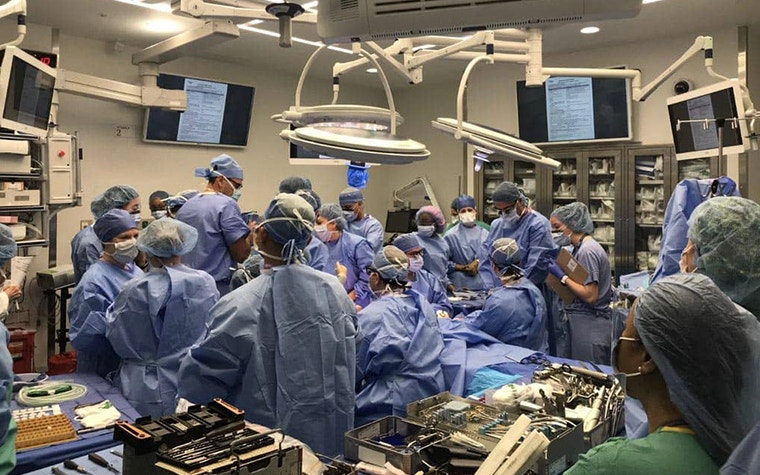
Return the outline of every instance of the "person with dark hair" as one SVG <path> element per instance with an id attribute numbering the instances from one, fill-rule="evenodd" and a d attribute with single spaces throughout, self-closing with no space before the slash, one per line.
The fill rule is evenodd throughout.
<path id="1" fill-rule="evenodd" d="M 295 194 L 299 190 L 312 190 L 312 184 L 310 180 L 306 177 L 296 176 L 291 176 L 282 180 L 279 185 L 278 189 L 279 193 L 288 193 Z"/>
<path id="2" fill-rule="evenodd" d="M 166 201 L 170 196 L 168 192 L 162 190 L 158 190 L 149 195 L 149 206 L 151 213 L 151 215 L 155 220 L 163 218 L 167 216 L 167 206 Z"/>

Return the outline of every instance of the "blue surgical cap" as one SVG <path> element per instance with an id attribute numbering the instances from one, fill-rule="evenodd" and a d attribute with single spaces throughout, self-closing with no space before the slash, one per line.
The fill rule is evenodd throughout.
<path id="1" fill-rule="evenodd" d="M 421 245 L 415 234 L 411 233 L 403 234 L 398 236 L 394 239 L 392 244 L 401 250 L 405 253 L 416 251 L 422 249 Z"/>
<path id="2" fill-rule="evenodd" d="M 575 202 L 560 207 L 552 212 L 551 217 L 555 217 L 558 219 L 573 232 L 581 233 L 592 234 L 594 230 L 594 226 L 587 207 L 584 203 L 579 202 Z"/>
<path id="3" fill-rule="evenodd" d="M 123 208 L 131 201 L 139 197 L 137 190 L 128 185 L 117 185 L 109 188 L 104 192 L 96 197 L 91 203 L 91 211 L 96 219 L 100 218 L 107 212 L 113 209 L 118 209 Z"/>
<path id="4" fill-rule="evenodd" d="M 252 252 L 242 265 L 242 269 L 237 269 L 233 274 L 230 280 L 230 289 L 234 290 L 259 276 L 261 274 L 261 270 L 264 266 L 264 260 L 262 255 L 255 251 Z"/>
<path id="5" fill-rule="evenodd" d="M 490 255 L 491 262 L 499 269 L 504 269 L 514 265 L 518 265 L 521 261 L 520 249 L 518 244 L 513 238 L 501 238 L 494 241 L 491 246 Z"/>
<path id="6" fill-rule="evenodd" d="M 652 357 L 667 385 L 671 401 L 679 410 L 688 424 L 695 432 L 699 442 L 720 466 L 731 452 L 760 417 L 760 400 L 757 396 L 760 390 L 760 368 L 758 354 L 760 350 L 760 325 L 753 315 L 730 300 L 707 276 L 695 273 L 672 275 L 655 283 L 641 295 L 635 310 L 634 325 L 648 354 Z"/>
<path id="7" fill-rule="evenodd" d="M 333 203 L 326 203 L 321 206 L 317 212 L 317 216 L 322 217 L 330 221 L 333 221 L 339 230 L 344 231 L 347 227 L 347 222 L 343 215 L 340 205 Z"/>
<path id="8" fill-rule="evenodd" d="M 263 227 L 274 242 L 284 245 L 282 257 L 288 262 L 292 261 L 296 249 L 301 250 L 308 244 L 311 239 L 315 216 L 312 206 L 306 200 L 294 194 L 280 193 L 270 203 L 264 215 Z"/>
<path id="9" fill-rule="evenodd" d="M 4 265 L 11 259 L 16 256 L 17 250 L 17 245 L 12 236 L 12 232 L 10 228 L 4 224 L 0 224 L 0 266 Z"/>
<path id="10" fill-rule="evenodd" d="M 428 205 L 419 209 L 415 216 L 415 220 L 419 226 L 421 216 L 424 214 L 428 214 L 434 219 L 436 228 L 436 233 L 442 233 L 444 229 L 446 223 L 445 218 L 443 214 L 440 209 L 434 206 Z"/>
<path id="11" fill-rule="evenodd" d="M 294 193 L 306 200 L 313 208 L 316 214 L 321 205 L 321 200 L 317 193 L 310 189 L 299 189 Z"/>
<path id="12" fill-rule="evenodd" d="M 173 209 L 178 208 L 182 206 L 191 198 L 198 195 L 200 193 L 196 190 L 184 190 L 176 195 L 169 197 L 165 200 L 168 208 Z"/>
<path id="13" fill-rule="evenodd" d="M 114 238 L 122 233 L 131 229 L 137 229 L 137 224 L 130 214 L 126 211 L 121 209 L 112 209 L 95 221 L 94 228 L 95 234 L 101 242 L 109 242 Z"/>
<path id="14" fill-rule="evenodd" d="M 157 257 L 168 258 L 174 256 L 182 256 L 194 249 L 198 239 L 198 233 L 195 228 L 183 222 L 172 219 L 160 219 L 152 222 L 145 228 L 141 231 L 137 241 L 138 248 L 142 251 Z"/>
<path id="15" fill-rule="evenodd" d="M 458 211 L 464 208 L 470 207 L 471 208 L 476 208 L 476 203 L 475 198 L 470 195 L 464 194 L 459 196 L 459 197 L 455 199 L 455 205 L 451 207 L 454 208 Z"/>
<path id="16" fill-rule="evenodd" d="M 295 193 L 299 190 L 312 190 L 312 185 L 309 179 L 305 177 L 295 176 L 291 176 L 286 178 L 281 181 L 278 188 L 280 193 Z"/>
<path id="17" fill-rule="evenodd" d="M 698 270 L 707 275 L 733 300 L 751 311 L 760 319 L 760 249 L 758 245 L 760 237 L 760 204 L 742 197 L 715 197 L 700 204 L 693 212 L 689 220 L 688 238 L 696 245 L 698 256 L 695 263 Z"/>
<path id="18" fill-rule="evenodd" d="M 373 268 L 380 276 L 383 280 L 393 282 L 402 285 L 408 282 L 408 260 L 405 253 L 400 249 L 393 245 L 383 247 L 375 256 L 373 262 Z"/>
<path id="19" fill-rule="evenodd" d="M 362 191 L 356 188 L 349 187 L 342 191 L 339 195 L 339 205 L 343 206 L 356 203 L 365 200 Z"/>
<path id="20" fill-rule="evenodd" d="M 211 160 L 209 168 L 195 168 L 195 176 L 210 179 L 220 175 L 227 177 L 225 178 L 243 179 L 243 171 L 239 164 L 231 157 L 226 154 L 221 154 Z"/>
<path id="21" fill-rule="evenodd" d="M 514 202 L 525 198 L 515 183 L 503 181 L 494 191 L 493 196 L 493 202 L 510 203 Z"/>

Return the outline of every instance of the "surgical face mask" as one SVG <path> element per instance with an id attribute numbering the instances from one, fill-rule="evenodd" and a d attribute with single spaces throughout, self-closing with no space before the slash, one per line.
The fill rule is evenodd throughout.
<path id="1" fill-rule="evenodd" d="M 357 218 L 357 214 L 353 211 L 349 211 L 343 210 L 342 213 L 347 222 L 350 223 L 354 222 Z"/>
<path id="2" fill-rule="evenodd" d="M 615 343 L 612 349 L 611 358 L 611 365 L 615 374 L 617 375 L 619 374 L 624 376 L 624 379 L 640 376 L 641 372 L 639 371 L 635 373 L 624 373 L 618 369 L 619 357 L 619 348 L 621 341 L 641 342 L 641 339 L 636 338 L 621 336 Z M 621 381 L 622 384 L 625 381 Z"/>
<path id="3" fill-rule="evenodd" d="M 157 210 L 150 213 L 155 220 L 161 219 L 167 216 L 167 211 L 165 210 Z"/>
<path id="4" fill-rule="evenodd" d="M 432 237 L 435 233 L 435 225 L 418 225 L 417 230 L 418 234 L 425 237 Z"/>
<path id="5" fill-rule="evenodd" d="M 571 244 L 570 237 L 562 232 L 558 231 L 556 232 L 552 232 L 552 236 L 555 244 L 560 247 L 568 246 Z"/>
<path id="6" fill-rule="evenodd" d="M 140 211 L 136 211 L 138 212 L 129 213 L 137 224 L 141 223 L 142 219 L 141 216 Z"/>
<path id="7" fill-rule="evenodd" d="M 513 208 L 508 211 L 502 211 L 501 213 L 502 219 L 504 223 L 506 229 L 510 229 L 515 227 L 521 219 L 521 215 L 518 215 L 515 208 Z"/>
<path id="8" fill-rule="evenodd" d="M 231 196 L 232 199 L 237 202 L 240 198 L 242 194 L 242 188 L 238 188 L 234 190 L 232 195 Z"/>
<path id="9" fill-rule="evenodd" d="M 237 186 L 230 181 L 227 177 L 217 172 L 217 176 L 218 176 L 222 177 L 230 186 L 233 190 L 233 192 L 231 196 L 230 196 L 233 200 L 238 201 L 240 198 L 242 194 L 242 184 Z"/>
<path id="10" fill-rule="evenodd" d="M 475 225 L 476 217 L 476 213 L 474 212 L 465 212 L 459 214 L 459 219 L 462 224 L 468 227 L 472 227 Z"/>
<path id="11" fill-rule="evenodd" d="M 409 256 L 408 261 L 409 271 L 415 273 L 422 269 L 424 262 L 424 258 L 419 255 L 415 256 Z"/>
<path id="12" fill-rule="evenodd" d="M 326 243 L 329 242 L 332 235 L 332 231 L 328 230 L 326 224 L 318 224 L 314 226 L 314 232 L 319 240 Z"/>
<path id="13" fill-rule="evenodd" d="M 118 262 L 123 265 L 127 265 L 135 259 L 139 251 L 136 244 L 136 239 L 134 238 L 128 240 L 115 243 L 114 244 L 115 249 L 113 253 L 107 253 L 110 255 Z"/>

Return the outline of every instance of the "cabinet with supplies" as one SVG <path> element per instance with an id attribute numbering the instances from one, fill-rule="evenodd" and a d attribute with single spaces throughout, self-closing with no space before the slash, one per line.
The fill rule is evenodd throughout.
<path id="1" fill-rule="evenodd" d="M 551 178 L 551 171 L 538 167 L 533 163 L 515 160 L 504 157 L 500 159 L 498 155 L 493 155 L 490 162 L 484 163 L 482 168 L 478 175 L 475 193 L 479 211 L 479 219 L 489 223 L 498 217 L 498 213 L 493 204 L 493 193 L 500 183 L 507 181 L 514 182 L 524 192 L 532 207 L 537 209 L 541 206 L 545 206 L 549 203 L 547 194 L 540 187 L 546 185 L 547 180 Z"/>

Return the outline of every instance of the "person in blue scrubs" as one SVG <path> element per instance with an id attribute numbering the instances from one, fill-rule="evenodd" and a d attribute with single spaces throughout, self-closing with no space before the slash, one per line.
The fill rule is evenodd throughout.
<path id="1" fill-rule="evenodd" d="M 445 224 L 445 219 L 440 209 L 433 206 L 424 206 L 417 211 L 415 217 L 417 228 L 415 234 L 425 251 L 423 256 L 424 260 L 423 268 L 435 276 L 444 288 L 451 291 L 448 276 L 449 269 L 454 266 L 450 263 L 451 253 L 447 242 L 441 237 Z"/>
<path id="2" fill-rule="evenodd" d="M 102 243 L 104 250 L 100 259 L 89 268 L 74 291 L 68 311 L 70 326 L 69 335 L 72 345 L 77 352 L 77 373 L 96 373 L 104 378 L 119 366 L 119 358 L 106 338 L 106 311 L 129 281 L 143 275 L 143 271 L 138 268 L 134 261 L 139 252 L 136 240 L 139 234 L 136 222 L 132 216 L 124 210 L 116 209 L 107 212 L 95 222 L 94 231 Z"/>
<path id="3" fill-rule="evenodd" d="M 137 240 L 137 247 L 147 254 L 151 271 L 129 282 L 106 312 L 106 337 L 122 361 L 115 383 L 130 404 L 143 416 L 159 417 L 174 414 L 177 403 L 177 374 L 181 362 L 190 347 L 205 334 L 207 315 L 220 296 L 213 278 L 205 272 L 192 269 L 181 263 L 181 258 L 197 244 L 198 232 L 190 226 L 174 219 L 160 219 L 149 224 L 140 234 Z"/>
<path id="4" fill-rule="evenodd" d="M 404 252 L 394 246 L 387 246 L 375 256 L 371 270 L 370 284 L 373 292 L 380 297 L 371 303 L 358 314 L 359 330 L 357 352 L 357 367 L 356 426 L 362 425 L 389 415 L 405 416 L 407 404 L 443 392 L 445 388 L 441 357 L 444 347 L 443 339 L 433 308 L 421 294 L 406 287 L 408 276 L 408 261 Z"/>
<path id="5" fill-rule="evenodd" d="M 372 297 L 369 287 L 369 278 L 366 270 L 372 262 L 374 255 L 371 244 L 364 238 L 346 231 L 347 223 L 338 204 L 329 203 L 321 205 L 317 213 L 316 224 L 314 231 L 316 235 L 328 248 L 329 256 L 324 271 L 337 276 L 340 268 L 345 270 L 345 281 L 341 280 L 350 298 L 360 307 L 364 307 L 371 301 Z"/>
<path id="6" fill-rule="evenodd" d="M 123 209 L 132 215 L 136 222 L 140 223 L 140 200 L 138 191 L 129 185 L 114 185 L 91 201 L 90 209 L 95 221 L 107 212 L 113 209 Z M 94 263 L 99 260 L 103 249 L 101 241 L 96 237 L 92 224 L 78 232 L 71 241 L 71 258 L 75 275 L 75 283 L 79 283 L 86 270 Z"/>
<path id="7" fill-rule="evenodd" d="M 487 299 L 482 310 L 475 311 L 465 317 L 466 322 L 505 343 L 544 352 L 548 351 L 548 344 L 546 323 L 547 311 L 544 299 L 537 287 L 528 279 L 524 277 L 520 264 L 520 255 L 518 243 L 512 238 L 500 238 L 493 243 L 490 258 L 494 271 L 500 278 L 502 286 L 494 290 Z"/>
<path id="8" fill-rule="evenodd" d="M 570 304 L 560 303 L 570 330 L 570 341 L 571 357 L 578 360 L 589 361 L 599 364 L 609 364 L 612 328 L 610 303 L 612 295 L 611 281 L 612 283 L 611 267 L 607 253 L 593 237 L 593 224 L 585 203 L 576 202 L 557 208 L 552 214 L 550 220 L 553 231 L 565 238 L 558 243 L 563 246 L 569 244 L 573 246 L 572 255 L 588 272 L 588 277 L 584 283 L 577 283 L 570 279 L 556 262 L 549 266 L 549 272 L 554 276 L 576 296 Z"/>
<path id="9" fill-rule="evenodd" d="M 327 269 L 327 265 L 329 260 L 329 252 L 327 246 L 319 239 L 315 236 L 314 235 L 304 250 L 308 265 L 314 269 L 330 273 L 332 271 Z M 313 208 L 316 213 L 321 206 L 321 200 L 317 193 L 310 189 L 298 189 L 295 193 L 307 201 Z"/>
<path id="10" fill-rule="evenodd" d="M 180 367 L 178 383 L 179 396 L 193 402 L 204 402 L 219 397 L 244 410 L 246 420 L 274 428 L 282 428 L 286 434 L 301 440 L 318 453 L 333 456 L 343 453 L 344 433 L 354 426 L 356 343 L 356 309 L 337 279 L 298 262 L 298 255 L 311 237 L 314 215 L 311 205 L 295 194 L 279 194 L 267 207 L 264 220 L 255 232 L 256 244 L 265 261 L 265 267 L 259 277 L 226 295 L 211 309 L 208 331 L 204 339 L 192 347 Z"/>
<path id="11" fill-rule="evenodd" d="M 520 260 L 526 277 L 540 290 L 547 304 L 548 315 L 547 322 L 550 354 L 569 358 L 569 338 L 560 315 L 558 297 L 545 282 L 548 274 L 547 268 L 556 260 L 560 248 L 554 243 L 548 219 L 528 206 L 528 200 L 513 182 L 503 182 L 494 190 L 493 199 L 495 207 L 501 215 L 491 223 L 491 230 L 481 249 L 480 255 L 479 272 L 486 288 L 495 288 L 501 285 L 493 270 L 489 257 L 491 247 L 494 241 L 500 238 L 508 237 L 517 240 L 521 255 Z"/>
<path id="12" fill-rule="evenodd" d="M 244 220 L 237 202 L 242 192 L 243 180 L 243 171 L 236 161 L 224 153 L 212 159 L 209 168 L 197 168 L 194 175 L 208 179 L 206 187 L 203 192 L 187 201 L 176 215 L 177 219 L 197 229 L 199 234 L 197 246 L 183 258 L 183 262 L 189 267 L 207 272 L 213 277 L 221 296 L 228 293 L 233 269 L 250 255 L 251 241 L 249 237 L 251 230 Z"/>
<path id="13" fill-rule="evenodd" d="M 166 200 L 167 208 L 167 216 L 171 217 L 176 219 L 176 215 L 184 204 L 190 199 L 198 195 L 199 193 L 197 190 L 190 189 L 179 192 L 177 195 L 168 197 Z"/>
<path id="14" fill-rule="evenodd" d="M 479 265 L 479 253 L 482 245 L 488 237 L 488 231 L 478 226 L 476 220 L 477 212 L 475 198 L 469 195 L 462 195 L 457 198 L 455 205 L 457 209 L 458 223 L 445 233 L 444 238 L 450 250 L 450 263 L 448 277 L 455 290 L 482 290 L 486 287 L 478 271 Z"/>
<path id="15" fill-rule="evenodd" d="M 424 261 L 424 251 L 415 234 L 411 233 L 399 235 L 395 238 L 392 244 L 397 247 L 405 253 L 407 257 L 409 266 L 409 280 L 411 283 L 411 288 L 423 295 L 436 311 L 436 315 L 440 318 L 453 317 L 453 307 L 448 299 L 446 290 L 439 281 L 429 272 L 422 268 Z"/>
<path id="16" fill-rule="evenodd" d="M 347 231 L 365 238 L 372 246 L 374 252 L 378 252 L 382 248 L 384 237 L 384 230 L 382 224 L 375 218 L 370 215 L 365 213 L 364 204 L 364 197 L 361 190 L 353 187 L 348 187 L 339 194 L 339 202 L 348 226 Z"/>
<path id="17" fill-rule="evenodd" d="M 157 190 L 152 193 L 149 197 L 149 208 L 151 213 L 151 217 L 155 220 L 161 219 L 168 216 L 167 206 L 166 201 L 170 197 L 169 193 L 163 190 Z"/>

